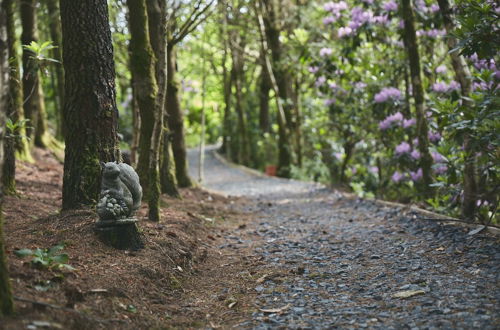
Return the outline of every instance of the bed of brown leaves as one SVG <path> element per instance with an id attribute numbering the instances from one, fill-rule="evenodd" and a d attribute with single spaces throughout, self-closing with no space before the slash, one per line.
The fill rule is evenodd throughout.
<path id="1" fill-rule="evenodd" d="M 231 211 L 230 205 L 241 201 L 212 194 L 197 188 L 182 190 L 182 199 L 163 198 L 162 219 L 161 223 L 151 223 L 145 217 L 147 209 L 145 203 L 139 213 L 141 234 L 146 247 L 139 251 L 122 251 L 111 248 L 98 241 L 93 231 L 96 216 L 93 210 L 60 212 L 63 165 L 47 152 L 36 150 L 36 164 L 19 164 L 17 172 L 17 189 L 19 195 L 6 197 L 4 204 L 5 234 L 10 273 L 16 302 L 16 316 L 0 321 L 0 328 L 11 329 L 61 328 L 84 329 L 114 328 L 125 329 L 176 327 L 183 328 L 206 326 L 215 328 L 235 324 L 245 316 L 251 305 L 247 292 L 256 275 L 249 272 L 252 256 L 226 254 L 217 247 L 224 243 L 225 233 L 238 227 L 248 216 Z M 22 248 L 49 248 L 60 243 L 66 244 L 63 252 L 69 255 L 69 263 L 75 271 L 36 268 L 31 265 L 28 258 L 19 258 L 12 252 Z"/>

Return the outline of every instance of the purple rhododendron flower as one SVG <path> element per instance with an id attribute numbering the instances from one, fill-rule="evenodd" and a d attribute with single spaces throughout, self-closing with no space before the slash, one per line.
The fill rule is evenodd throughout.
<path id="1" fill-rule="evenodd" d="M 412 118 L 410 119 L 404 119 L 403 122 L 403 128 L 408 128 L 413 126 L 416 125 L 416 119 Z"/>
<path id="2" fill-rule="evenodd" d="M 442 163 L 446 162 L 446 159 L 439 153 L 435 151 L 433 151 L 432 150 L 431 155 L 435 163 Z"/>
<path id="3" fill-rule="evenodd" d="M 391 127 L 392 123 L 392 122 L 387 120 L 386 118 L 385 120 L 384 120 L 380 122 L 379 123 L 379 129 L 381 130 L 385 130 Z"/>
<path id="4" fill-rule="evenodd" d="M 419 181 L 423 176 L 423 172 L 421 168 L 418 169 L 418 170 L 414 172 L 410 171 L 410 175 L 411 179 L 415 182 Z"/>
<path id="5" fill-rule="evenodd" d="M 398 7 L 398 5 L 394 0 L 390 0 L 383 3 L 382 8 L 386 11 L 390 12 L 391 11 L 397 11 Z"/>
<path id="6" fill-rule="evenodd" d="M 398 171 L 395 171 L 392 176 L 391 178 L 393 182 L 398 183 L 404 178 L 404 175 Z"/>
<path id="7" fill-rule="evenodd" d="M 328 84 L 331 89 L 337 89 L 338 87 L 338 86 L 335 82 L 331 82 Z"/>
<path id="8" fill-rule="evenodd" d="M 419 142 L 418 143 L 418 138 L 414 138 L 412 142 L 414 146 L 418 146 Z"/>
<path id="9" fill-rule="evenodd" d="M 373 18 L 373 22 L 376 24 L 387 25 L 389 23 L 389 19 L 387 15 L 382 15 L 380 16 L 374 16 Z"/>
<path id="10" fill-rule="evenodd" d="M 329 106 L 335 103 L 335 99 L 331 98 L 333 99 L 326 99 L 324 102 L 325 106 Z"/>
<path id="11" fill-rule="evenodd" d="M 410 154 L 413 159 L 416 160 L 420 159 L 421 156 L 419 151 L 415 149 L 410 153 L 412 154 Z"/>
<path id="12" fill-rule="evenodd" d="M 395 151 L 397 155 L 401 155 L 403 154 L 410 153 L 411 149 L 411 147 L 408 143 L 403 141 L 402 143 L 397 146 L 396 145 Z"/>
<path id="13" fill-rule="evenodd" d="M 451 81 L 448 87 L 449 92 L 450 91 L 457 90 L 457 91 L 460 90 L 460 86 L 461 87 L 459 83 L 458 82 L 453 80 L 454 81 Z"/>
<path id="14" fill-rule="evenodd" d="M 324 47 L 326 48 L 321 48 L 319 52 L 319 55 L 323 57 L 328 56 L 330 56 L 332 54 L 333 50 L 330 48 L 328 48 Z"/>
<path id="15" fill-rule="evenodd" d="M 358 82 L 354 84 L 355 88 L 359 89 L 363 89 L 367 87 L 367 84 L 363 82 Z"/>
<path id="16" fill-rule="evenodd" d="M 340 161 L 343 159 L 343 153 L 339 152 L 333 154 L 336 159 Z"/>
<path id="17" fill-rule="evenodd" d="M 321 86 L 326 82 L 326 78 L 323 76 L 321 76 L 316 80 L 315 85 L 316 87 L 320 87 Z"/>
<path id="18" fill-rule="evenodd" d="M 338 30 L 338 37 L 340 38 L 352 34 L 353 30 L 351 27 L 340 27 Z"/>
<path id="19" fill-rule="evenodd" d="M 442 65 L 438 66 L 435 70 L 435 72 L 439 74 L 444 73 L 448 72 L 447 71 L 447 69 L 445 65 Z"/>
<path id="20" fill-rule="evenodd" d="M 436 143 L 440 141 L 442 137 L 440 133 L 438 132 L 429 131 L 428 133 L 428 137 L 431 142 Z"/>
<path id="21" fill-rule="evenodd" d="M 317 73 L 319 71 L 319 67 L 315 66 L 309 66 L 308 69 L 309 72 L 315 74 L 313 73 Z"/>
<path id="22" fill-rule="evenodd" d="M 439 175 L 445 173 L 448 169 L 446 165 L 442 164 L 439 165 L 434 167 L 434 172 Z"/>
<path id="23" fill-rule="evenodd" d="M 401 93 L 397 88 L 391 87 L 387 87 L 385 88 L 384 88 L 378 93 L 374 96 L 374 102 L 377 103 L 382 103 L 390 99 L 397 100 L 401 98 Z"/>
<path id="24" fill-rule="evenodd" d="M 331 2 L 325 3 L 324 7 L 323 7 L 325 11 L 331 12 L 333 14 L 340 14 L 340 11 L 348 9 L 348 6 L 346 2 L 345 1 L 342 1 L 338 2 Z"/>
<path id="25" fill-rule="evenodd" d="M 437 82 L 432 85 L 432 89 L 434 92 L 441 93 L 446 93 L 448 90 L 448 85 L 446 83 L 442 82 Z"/>
<path id="26" fill-rule="evenodd" d="M 328 16 L 323 19 L 323 23 L 324 25 L 328 25 L 335 22 L 337 19 L 336 17 L 329 15 L 331 16 Z"/>
<path id="27" fill-rule="evenodd" d="M 374 166 L 372 166 L 368 168 L 369 172 L 376 175 L 377 173 L 378 175 L 379 171 L 378 167 Z"/>
<path id="28" fill-rule="evenodd" d="M 433 13 L 435 13 L 439 11 L 440 10 L 439 5 L 435 4 L 432 4 L 430 7 L 430 11 Z"/>

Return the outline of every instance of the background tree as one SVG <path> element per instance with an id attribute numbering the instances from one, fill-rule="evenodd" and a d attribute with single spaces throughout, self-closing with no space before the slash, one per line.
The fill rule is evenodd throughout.
<path id="1" fill-rule="evenodd" d="M 155 77 L 155 69 L 156 59 L 150 42 L 148 20 L 145 0 L 128 0 L 127 3 L 129 11 L 129 28 L 131 36 L 130 43 L 130 53 L 131 71 L 133 76 L 134 90 L 134 95 L 136 98 L 140 115 L 140 128 L 139 147 L 138 151 L 139 155 L 137 169 L 144 190 L 148 191 L 149 187 L 148 176 L 150 164 L 151 139 L 155 122 L 155 112 L 159 110 L 156 103 L 157 102 L 158 88 Z"/>
<path id="2" fill-rule="evenodd" d="M 26 138 L 26 127 L 24 119 L 23 100 L 20 71 L 19 59 L 17 53 L 18 44 L 15 32 L 15 1 L 11 0 L 2 1 L 2 7 L 5 12 L 6 18 L 9 64 L 9 96 L 7 100 L 7 116 L 11 124 L 6 133 L 6 138 L 4 144 L 3 188 L 5 194 L 13 194 L 16 190 L 15 182 L 16 158 L 16 153 L 18 159 L 29 161 L 33 161 L 30 152 L 29 144 Z"/>
<path id="3" fill-rule="evenodd" d="M 72 209 L 95 204 L 100 190 L 100 161 L 115 161 L 119 152 L 117 142 L 117 125 L 118 115 L 115 97 L 115 75 L 112 45 L 108 14 L 107 2 L 103 0 L 86 0 L 82 1 L 62 0 L 60 4 L 63 39 L 63 58 L 65 74 L 65 90 L 64 115 L 66 126 L 66 143 L 63 188 L 63 209 Z"/>
<path id="4" fill-rule="evenodd" d="M 172 155 L 170 139 L 170 132 L 166 120 L 166 110 L 165 108 L 166 94 L 166 20 L 167 14 L 165 1 L 161 0 L 147 0 L 147 9 L 149 28 L 149 34 L 152 48 L 156 58 L 155 73 L 156 80 L 158 87 L 158 92 L 156 102 L 156 115 L 161 117 L 155 119 L 155 125 L 161 122 L 159 134 L 161 142 L 159 151 L 160 180 L 161 192 L 169 195 L 173 197 L 180 197 L 177 187 L 177 183 L 175 175 L 175 167 Z M 157 127 L 153 131 L 153 138 L 156 131 L 157 133 Z"/>
<path id="5" fill-rule="evenodd" d="M 179 84 L 176 77 L 177 68 L 176 51 L 176 45 L 183 41 L 185 37 L 195 30 L 197 26 L 203 22 L 208 16 L 208 12 L 211 7 L 213 0 L 206 3 L 202 0 L 198 0 L 192 5 L 191 9 L 184 7 L 182 2 L 175 3 L 169 9 L 169 16 L 167 22 L 167 92 L 166 107 L 168 116 L 167 120 L 172 136 L 172 147 L 175 163 L 176 176 L 179 187 L 189 187 L 193 184 L 187 170 L 187 164 L 183 114 L 180 103 L 179 96 Z M 164 132 L 163 141 L 169 138 L 168 133 Z M 184 13 L 187 9 L 188 13 Z"/>
<path id="6" fill-rule="evenodd" d="M 431 186 L 432 182 L 432 176 L 431 172 L 432 160 L 429 150 L 428 131 L 428 126 L 425 114 L 425 98 L 421 75 L 420 62 L 420 58 L 416 36 L 413 9 L 412 10 L 411 0 L 402 0 L 402 14 L 404 21 L 405 45 L 407 49 L 409 64 L 410 68 L 411 82 L 415 104 L 415 108 L 417 123 L 417 127 L 418 149 L 420 153 L 420 163 L 423 175 L 423 193 L 428 197 L 432 196 L 433 190 Z"/>
<path id="7" fill-rule="evenodd" d="M 5 108 L 6 110 L 9 96 L 9 76 L 8 53 L 7 22 L 6 11 L 4 11 L 4 2 L 3 0 L 0 12 L 0 168 L 3 168 L 3 139 L 5 132 Z M 10 280 L 8 273 L 4 242 L 3 227 L 3 211 L 1 213 L 3 201 L 3 194 L 0 194 L 0 316 L 12 314 L 14 308 L 11 291 Z"/>
<path id="8" fill-rule="evenodd" d="M 52 142 L 48 129 L 43 92 L 41 83 L 40 70 L 40 62 L 36 57 L 37 54 L 30 48 L 24 47 L 22 56 L 23 70 L 23 75 L 22 79 L 24 100 L 24 111 L 26 118 L 30 120 L 29 125 L 30 129 L 27 130 L 27 136 L 32 139 L 35 145 L 39 147 L 48 147 Z M 38 33 L 36 9 L 37 0 L 20 0 L 20 8 L 22 28 L 21 42 L 24 46 L 29 45 L 33 42 L 38 42 Z"/>

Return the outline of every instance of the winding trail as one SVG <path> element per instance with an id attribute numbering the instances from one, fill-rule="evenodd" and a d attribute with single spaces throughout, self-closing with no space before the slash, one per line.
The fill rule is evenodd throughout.
<path id="1" fill-rule="evenodd" d="M 257 280 L 252 292 L 255 296 L 255 309 L 251 318 L 240 323 L 237 327 L 258 329 L 281 328 L 308 329 L 323 328 L 428 329 L 442 328 L 447 329 L 500 329 L 500 239 L 484 231 L 475 233 L 465 226 L 421 219 L 421 215 L 408 208 L 384 205 L 375 201 L 364 200 L 334 192 L 314 184 L 267 177 L 224 163 L 214 156 L 215 148 L 210 147 L 206 150 L 203 187 L 223 194 L 246 197 L 248 201 L 240 211 L 252 213 L 254 221 L 247 224 L 243 233 L 230 233 L 221 249 L 240 251 L 251 249 L 252 256 L 260 260 L 257 266 L 262 277 Z M 198 178 L 198 151 L 190 150 L 189 157 L 192 178 Z"/>

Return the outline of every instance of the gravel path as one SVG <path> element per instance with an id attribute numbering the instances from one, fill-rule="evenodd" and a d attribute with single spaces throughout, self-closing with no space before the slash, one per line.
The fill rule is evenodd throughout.
<path id="1" fill-rule="evenodd" d="M 220 193 L 248 197 L 249 201 L 242 211 L 251 212 L 256 220 L 248 224 L 243 235 L 230 234 L 227 238 L 231 241 L 220 248 L 236 252 L 251 248 L 254 257 L 261 261 L 257 267 L 263 276 L 257 280 L 254 289 L 256 308 L 251 319 L 241 323 L 239 327 L 260 329 L 281 328 L 306 329 L 323 328 L 428 329 L 500 329 L 500 240 L 484 231 L 474 234 L 470 228 L 428 220 L 420 220 L 420 215 L 406 208 L 395 207 L 342 195 L 313 184 L 259 176 L 224 163 L 214 156 L 212 146 L 206 153 L 204 186 Z M 193 150 L 189 154 L 193 178 L 197 178 L 197 152 Z"/>

